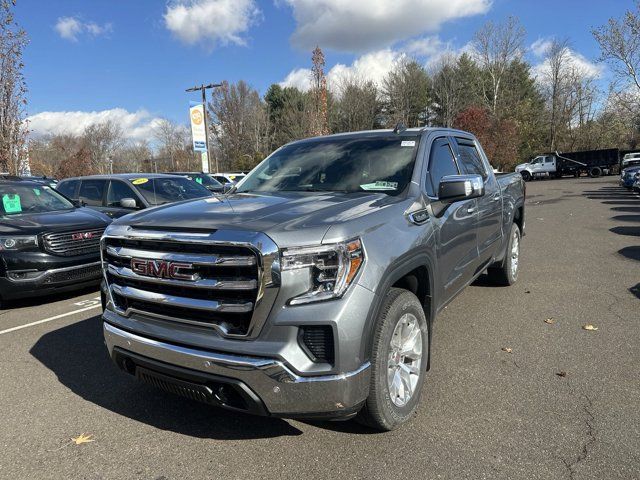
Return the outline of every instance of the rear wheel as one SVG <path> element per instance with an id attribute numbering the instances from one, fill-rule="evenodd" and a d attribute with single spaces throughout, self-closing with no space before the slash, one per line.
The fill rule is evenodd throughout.
<path id="1" fill-rule="evenodd" d="M 591 168 L 589 173 L 592 178 L 600 177 L 602 174 L 602 169 L 599 167 L 595 167 Z"/>
<path id="2" fill-rule="evenodd" d="M 528 171 L 524 170 L 526 171 L 522 171 L 521 174 L 524 181 L 530 181 L 532 178 L 531 174 Z"/>
<path id="3" fill-rule="evenodd" d="M 426 315 L 417 297 L 407 290 L 391 288 L 386 296 L 376 324 L 371 357 L 371 379 L 369 396 L 357 418 L 359 422 L 378 430 L 386 431 L 393 430 L 409 420 L 415 412 L 419 403 L 424 380 L 429 349 L 429 335 Z"/>
<path id="4" fill-rule="evenodd" d="M 514 223 L 511 227 L 505 258 L 500 266 L 496 267 L 489 267 L 488 273 L 491 280 L 498 285 L 508 286 L 514 284 L 517 280 L 519 268 L 519 260 L 521 233 L 518 225 Z"/>

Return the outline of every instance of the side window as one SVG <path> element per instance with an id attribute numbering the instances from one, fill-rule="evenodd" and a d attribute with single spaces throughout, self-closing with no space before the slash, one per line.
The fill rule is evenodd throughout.
<path id="1" fill-rule="evenodd" d="M 139 204 L 139 202 L 136 195 L 130 187 L 125 183 L 121 181 L 115 180 L 111 180 L 107 196 L 107 207 L 120 207 L 120 201 L 125 198 L 130 198 L 136 200 L 136 204 Z"/>
<path id="2" fill-rule="evenodd" d="M 481 175 L 485 180 L 487 177 L 487 173 L 481 158 L 474 144 L 459 140 L 458 141 L 459 159 L 460 167 L 463 173 Z"/>
<path id="3" fill-rule="evenodd" d="M 437 197 L 439 184 L 442 177 L 450 175 L 458 175 L 459 171 L 454 159 L 452 151 L 448 141 L 444 138 L 439 138 L 434 141 L 431 148 L 429 160 L 429 180 L 426 184 L 428 194 L 433 197 Z"/>
<path id="4" fill-rule="evenodd" d="M 62 181 L 60 184 L 56 186 L 56 190 L 69 198 L 73 199 L 75 198 L 76 188 L 79 182 L 78 180 L 71 180 L 67 181 Z"/>
<path id="5" fill-rule="evenodd" d="M 89 206 L 102 206 L 102 201 L 103 199 L 106 180 L 83 180 L 81 184 L 79 195 L 79 199 L 84 202 Z"/>

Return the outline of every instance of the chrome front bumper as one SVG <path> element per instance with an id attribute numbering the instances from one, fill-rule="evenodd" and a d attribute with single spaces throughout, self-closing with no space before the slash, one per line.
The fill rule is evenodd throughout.
<path id="1" fill-rule="evenodd" d="M 269 414 L 276 416 L 312 416 L 325 414 L 329 415 L 342 416 L 353 412 L 365 401 L 369 393 L 370 365 L 368 361 L 356 370 L 336 375 L 324 376 L 302 377 L 294 373 L 282 362 L 276 359 L 217 353 L 174 345 L 146 338 L 123 330 L 104 322 L 104 336 L 110 355 L 114 357 L 114 348 L 135 354 L 170 365 L 208 374 L 234 379 L 243 383 L 260 398 Z"/>

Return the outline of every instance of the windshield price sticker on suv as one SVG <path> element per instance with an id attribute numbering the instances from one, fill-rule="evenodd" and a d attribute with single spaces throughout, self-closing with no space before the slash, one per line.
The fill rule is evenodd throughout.
<path id="1" fill-rule="evenodd" d="M 147 183 L 149 180 L 146 178 L 138 178 L 133 180 L 130 182 L 134 185 L 139 185 Z"/>
<path id="2" fill-rule="evenodd" d="M 359 186 L 364 190 L 396 190 L 398 187 L 398 182 L 379 181 L 375 181 L 377 182 L 361 185 Z"/>
<path id="3" fill-rule="evenodd" d="M 22 208 L 20 198 L 20 196 L 16 194 L 4 194 L 2 198 L 3 202 L 3 206 L 6 213 L 18 213 L 22 212 Z"/>

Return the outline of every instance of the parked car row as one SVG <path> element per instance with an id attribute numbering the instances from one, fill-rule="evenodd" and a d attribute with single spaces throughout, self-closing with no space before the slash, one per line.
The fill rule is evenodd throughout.
<path id="1" fill-rule="evenodd" d="M 36 295 L 42 295 L 74 289 L 80 286 L 98 286 L 102 278 L 99 244 L 103 232 L 112 220 L 140 210 L 170 203 L 209 197 L 229 191 L 236 184 L 230 174 L 224 185 L 208 174 L 197 172 L 175 172 L 171 174 L 125 174 L 97 175 L 69 178 L 59 181 L 43 176 L 0 176 L 0 300 L 0 309 L 4 301 Z"/>

